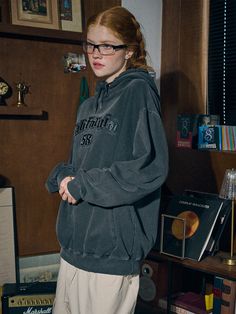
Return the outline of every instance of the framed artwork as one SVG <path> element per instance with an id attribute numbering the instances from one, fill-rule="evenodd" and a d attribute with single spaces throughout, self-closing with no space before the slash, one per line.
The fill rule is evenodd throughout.
<path id="1" fill-rule="evenodd" d="M 52 29 L 60 29 L 59 17 L 58 10 L 58 0 L 11 0 L 11 10 L 12 24 L 24 26 Z"/>
<path id="2" fill-rule="evenodd" d="M 60 0 L 60 15 L 61 29 L 67 31 L 78 32 L 82 32 L 82 9 L 81 0 Z"/>
<path id="3" fill-rule="evenodd" d="M 59 270 L 60 256 L 59 252 L 54 254 L 36 255 L 35 256 L 21 257 L 19 259 L 19 275 L 20 283 L 45 282 L 49 282 L 54 281 L 56 283 Z"/>

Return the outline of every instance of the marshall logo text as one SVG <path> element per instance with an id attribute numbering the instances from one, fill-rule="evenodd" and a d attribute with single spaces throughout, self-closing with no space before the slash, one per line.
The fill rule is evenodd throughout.
<path id="1" fill-rule="evenodd" d="M 28 307 L 28 309 L 22 313 L 25 314 L 48 314 L 52 313 L 52 307 L 49 307 L 45 309 L 42 308 L 38 309 L 32 307 Z"/>

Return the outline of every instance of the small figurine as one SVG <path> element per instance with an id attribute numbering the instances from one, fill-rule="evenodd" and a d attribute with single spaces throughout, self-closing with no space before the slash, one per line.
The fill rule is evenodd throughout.
<path id="1" fill-rule="evenodd" d="M 30 92 L 29 91 L 30 86 L 25 84 L 24 82 L 20 82 L 16 84 L 17 92 L 18 92 L 17 99 L 17 107 L 26 106 L 27 106 L 24 101 L 25 95 Z"/>

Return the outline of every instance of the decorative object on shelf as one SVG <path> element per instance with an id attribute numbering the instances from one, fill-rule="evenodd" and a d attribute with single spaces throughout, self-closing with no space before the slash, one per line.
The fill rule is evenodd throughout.
<path id="1" fill-rule="evenodd" d="M 226 253 L 222 255 L 223 263 L 227 264 L 228 265 L 236 265 L 236 257 L 234 254 L 234 203 L 236 199 L 236 170 L 234 169 L 227 169 L 225 173 L 224 177 L 219 196 L 221 198 L 231 200 L 232 207 L 231 210 L 231 241 L 230 254 Z"/>
<path id="2" fill-rule="evenodd" d="M 33 255 L 34 256 L 19 257 L 19 275 L 20 283 L 44 282 L 57 281 L 58 273 L 59 269 L 60 255 L 59 253 L 51 253 L 53 254 Z"/>
<path id="3" fill-rule="evenodd" d="M 30 85 L 26 85 L 24 82 L 20 82 L 16 84 L 17 92 L 17 107 L 27 106 L 26 105 L 24 101 L 25 95 L 29 93 L 29 91 Z"/>
<path id="4" fill-rule="evenodd" d="M 161 236 L 160 253 L 166 254 L 171 256 L 176 257 L 183 259 L 185 258 L 185 251 L 186 229 L 186 218 L 182 217 L 172 216 L 173 215 L 162 214 L 161 217 Z M 174 235 L 174 234 L 179 241 L 174 244 L 178 244 L 177 245 L 171 246 L 169 245 L 170 237 Z"/>
<path id="5" fill-rule="evenodd" d="M 218 126 L 220 122 L 220 115 L 200 114 L 193 114 L 183 113 L 177 115 L 177 126 L 176 143 L 176 147 L 182 148 L 203 149 L 219 149 L 219 130 Z"/>
<path id="6" fill-rule="evenodd" d="M 160 240 L 161 242 L 161 253 L 172 256 L 200 261 L 206 252 L 206 249 L 209 243 L 214 230 L 219 222 L 217 217 L 220 217 L 222 209 L 224 208 L 225 201 L 219 198 L 218 196 L 214 198 L 202 197 L 198 197 L 182 194 L 184 195 L 175 195 L 170 200 L 161 216 L 165 215 L 162 221 L 162 232 Z"/>
<path id="7" fill-rule="evenodd" d="M 53 29 L 59 29 L 59 22 L 58 5 L 57 0 L 46 0 L 41 2 L 41 5 L 36 5 L 34 1 L 11 0 L 11 8 L 12 24 L 26 26 L 42 28 Z"/>
<path id="8" fill-rule="evenodd" d="M 197 124 L 199 115 L 195 114 L 190 114 L 184 113 L 182 114 L 178 114 L 177 117 L 177 124 L 176 143 L 176 147 L 183 148 L 196 148 L 197 144 Z"/>
<path id="9" fill-rule="evenodd" d="M 61 0 L 59 1 L 60 5 L 60 17 L 61 29 L 67 31 L 78 32 L 82 32 L 82 11 L 81 0 Z"/>
<path id="10" fill-rule="evenodd" d="M 218 115 L 202 114 L 199 116 L 198 125 L 198 149 L 203 150 L 205 149 L 210 150 L 220 150 L 220 140 L 219 138 L 220 136 L 219 132 L 220 116 Z"/>
<path id="11" fill-rule="evenodd" d="M 5 106 L 7 105 L 5 99 L 9 97 L 10 97 L 11 93 L 12 93 L 11 88 L 7 82 L 1 78 L 0 79 L 0 104 L 1 106 Z"/>
<path id="12" fill-rule="evenodd" d="M 85 56 L 84 54 L 70 53 L 66 53 L 68 54 L 65 54 L 63 59 L 64 67 L 64 73 L 68 73 L 72 72 L 73 73 L 77 73 L 81 71 L 86 69 L 86 65 Z"/>

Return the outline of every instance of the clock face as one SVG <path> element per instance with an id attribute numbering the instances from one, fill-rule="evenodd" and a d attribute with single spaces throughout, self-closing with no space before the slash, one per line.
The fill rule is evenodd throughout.
<path id="1" fill-rule="evenodd" d="M 0 82 L 0 95 L 5 95 L 8 91 L 9 89 L 9 85 L 8 87 L 7 83 L 4 82 Z"/>

